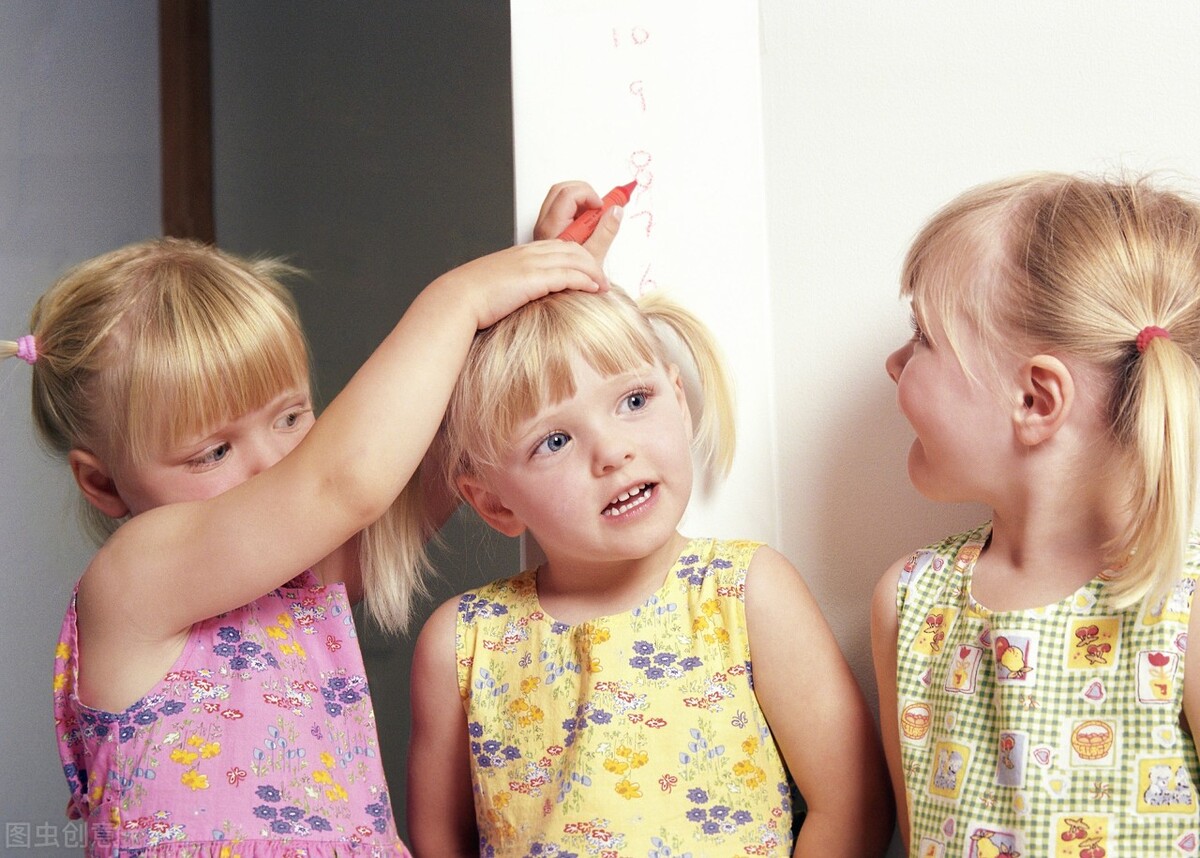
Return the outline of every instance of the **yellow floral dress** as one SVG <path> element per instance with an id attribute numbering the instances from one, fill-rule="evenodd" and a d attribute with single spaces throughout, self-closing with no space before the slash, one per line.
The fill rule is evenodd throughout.
<path id="1" fill-rule="evenodd" d="M 469 592 L 459 602 L 456 635 L 459 685 L 468 719 L 473 785 L 482 856 L 676 856 L 791 855 L 793 802 L 787 772 L 755 696 L 743 596 L 746 570 L 759 544 L 695 538 L 685 547 L 660 590 L 633 611 L 572 626 L 553 621 L 538 605 L 535 569 Z"/>

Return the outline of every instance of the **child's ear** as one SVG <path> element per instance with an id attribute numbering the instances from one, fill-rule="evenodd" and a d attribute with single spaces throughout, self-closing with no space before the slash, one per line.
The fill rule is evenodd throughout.
<path id="1" fill-rule="evenodd" d="M 513 537 L 521 535 L 526 529 L 524 523 L 509 509 L 504 505 L 498 495 L 483 482 L 474 477 L 464 475 L 457 478 L 456 484 L 462 497 L 490 527 L 507 536 Z"/>
<path id="2" fill-rule="evenodd" d="M 1052 356 L 1041 354 L 1031 358 L 1022 366 L 1020 375 L 1021 399 L 1014 413 L 1014 425 L 1019 441 L 1028 446 L 1034 446 L 1052 437 L 1065 421 L 1074 404 L 1074 382 L 1070 371 L 1062 361 Z"/>
<path id="3" fill-rule="evenodd" d="M 74 478 L 80 490 L 88 502 L 103 514 L 114 519 L 121 519 L 131 512 L 120 496 L 105 464 L 92 453 L 76 448 L 68 452 L 68 461 Z"/>
<path id="4" fill-rule="evenodd" d="M 680 368 L 675 364 L 669 364 L 666 369 L 673 386 L 676 397 L 682 411 L 688 431 L 688 438 L 692 439 L 695 432 L 695 427 L 693 423 L 687 393 Z M 692 385 L 698 389 L 699 385 Z"/>

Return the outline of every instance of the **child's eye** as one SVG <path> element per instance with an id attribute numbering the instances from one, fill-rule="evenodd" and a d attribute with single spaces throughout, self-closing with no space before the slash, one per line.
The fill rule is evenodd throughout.
<path id="1" fill-rule="evenodd" d="M 310 409 L 304 408 L 297 408 L 287 411 L 276 423 L 276 428 L 281 429 L 288 429 L 295 428 L 302 420 L 304 416 L 310 412 Z"/>
<path id="2" fill-rule="evenodd" d="M 912 337 L 913 341 L 919 344 L 924 344 L 928 341 L 914 312 L 910 317 L 910 325 L 912 329 Z"/>
<path id="3" fill-rule="evenodd" d="M 622 402 L 622 410 L 629 411 L 638 411 L 646 407 L 651 396 L 652 392 L 646 389 L 631 392 L 625 396 Z"/>
<path id="4" fill-rule="evenodd" d="M 220 463 L 229 453 L 231 449 L 231 445 L 227 442 L 223 442 L 210 448 L 199 455 L 189 460 L 187 464 L 193 467 L 202 468 Z"/>
<path id="5" fill-rule="evenodd" d="M 571 440 L 569 435 L 564 432 L 557 431 L 549 434 L 538 444 L 534 450 L 534 455 L 546 454 L 560 452 Z"/>

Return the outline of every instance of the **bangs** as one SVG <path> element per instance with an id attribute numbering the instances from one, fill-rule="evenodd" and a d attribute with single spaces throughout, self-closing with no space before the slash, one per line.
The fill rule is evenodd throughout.
<path id="1" fill-rule="evenodd" d="M 288 389 L 309 390 L 308 352 L 291 299 L 281 285 L 261 275 L 257 282 L 242 268 L 215 272 L 177 267 L 159 274 L 159 284 L 142 297 L 154 304 L 145 308 L 141 330 L 124 332 L 128 377 L 122 386 L 127 392 L 125 407 L 130 449 L 139 457 L 176 446 L 246 412 L 259 408 Z M 262 279 L 270 280 L 264 291 Z"/>
<path id="2" fill-rule="evenodd" d="M 476 472 L 498 466 L 519 425 L 546 407 L 572 397 L 577 390 L 571 363 L 579 358 L 604 377 L 658 362 L 664 346 L 629 298 L 616 290 L 601 294 L 574 292 L 556 293 L 526 305 L 477 336 L 451 402 L 446 424 L 451 453 L 447 465 L 458 472 Z"/>
<path id="3" fill-rule="evenodd" d="M 907 254 L 901 273 L 901 295 L 911 300 L 913 312 L 924 333 L 929 336 L 932 320 L 936 320 L 944 332 L 945 342 L 932 344 L 949 348 L 961 361 L 963 337 L 977 337 L 986 342 L 1000 342 L 996 325 L 1000 320 L 997 298 L 1002 284 L 1010 281 L 1014 274 L 1010 261 L 1004 206 L 991 197 L 991 188 L 985 188 L 976 196 L 967 195 L 941 211 L 921 230 Z"/>

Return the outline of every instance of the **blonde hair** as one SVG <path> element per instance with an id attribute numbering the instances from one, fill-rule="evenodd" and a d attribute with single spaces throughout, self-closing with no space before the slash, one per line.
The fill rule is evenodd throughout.
<path id="1" fill-rule="evenodd" d="M 548 404 L 560 401 L 576 393 L 570 361 L 577 356 L 602 375 L 621 373 L 650 363 L 679 366 L 695 427 L 692 446 L 707 470 L 723 477 L 731 466 L 736 441 L 732 391 L 713 333 L 695 316 L 658 291 L 635 301 L 615 286 L 606 293 L 560 292 L 532 301 L 475 336 L 430 455 L 442 469 L 427 476 L 440 484 L 425 487 L 426 495 L 459 497 L 457 478 L 463 475 L 483 476 L 499 466 L 517 427 Z M 420 519 L 410 518 L 408 543 L 420 543 Z"/>
<path id="2" fill-rule="evenodd" d="M 36 303 L 29 323 L 38 354 L 32 369 L 32 414 L 42 443 L 61 457 L 76 448 L 141 463 L 159 451 L 260 406 L 288 388 L 309 388 L 309 353 L 292 296 L 281 280 L 299 272 L 277 259 L 246 260 L 193 241 L 165 237 L 133 244 L 83 262 L 62 276 Z M 409 613 L 409 591 L 417 586 L 376 572 L 407 553 L 394 520 L 401 513 L 390 513 L 366 530 L 360 543 L 368 607 L 386 629 L 404 625 Z M 83 526 L 100 543 L 122 523 L 107 517 L 81 498 Z M 0 341 L 0 357 L 16 355 L 16 342 Z"/>
<path id="3" fill-rule="evenodd" d="M 537 413 L 544 406 L 573 396 L 576 388 L 570 361 L 578 356 L 601 375 L 617 374 L 646 364 L 678 365 L 685 376 L 690 368 L 698 377 L 700 412 L 695 418 L 694 445 L 705 466 L 723 476 L 731 466 L 735 442 L 732 393 L 713 334 L 698 318 L 658 291 L 649 293 L 636 302 L 616 287 L 601 295 L 565 291 L 531 302 L 477 335 L 449 403 L 441 432 L 447 485 L 452 491 L 458 475 L 481 475 L 498 466 L 519 424 Z"/>
<path id="4" fill-rule="evenodd" d="M 940 210 L 919 233 L 905 260 L 901 292 L 913 299 L 915 313 L 933 313 L 943 325 L 950 348 L 956 353 L 963 334 L 955 323 L 960 317 L 986 345 L 1013 342 L 1076 359 L 1098 369 L 1110 384 L 1105 396 L 1112 437 L 1126 456 L 1131 483 L 1129 527 L 1107 548 L 1114 567 L 1113 594 L 1118 603 L 1130 604 L 1150 594 L 1164 596 L 1180 573 L 1193 520 L 1200 413 L 1200 206 L 1180 192 L 1157 188 L 1145 177 L 1108 179 L 1056 174 L 1033 174 L 975 188 Z M 1150 325 L 1167 329 L 1170 338 L 1151 339 L 1142 353 L 1137 346 L 1138 333 Z"/>

